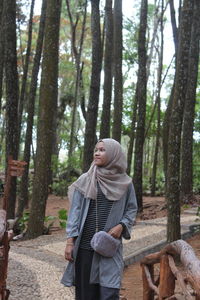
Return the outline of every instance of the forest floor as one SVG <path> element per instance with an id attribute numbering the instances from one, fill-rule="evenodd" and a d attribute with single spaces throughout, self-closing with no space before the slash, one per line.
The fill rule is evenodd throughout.
<path id="1" fill-rule="evenodd" d="M 141 270 L 140 263 L 136 263 L 125 268 L 124 273 L 122 285 L 121 295 L 120 299 L 127 300 L 137 300 L 142 299 L 143 288 L 142 287 L 142 275 Z M 165 197 L 144 197 L 143 208 L 143 213 L 139 214 L 137 218 L 139 220 L 146 220 L 164 217 L 168 214 L 167 213 L 165 202 Z M 61 197 L 50 195 L 47 202 L 46 215 L 57 216 L 59 210 L 64 208 L 68 210 L 69 209 L 69 205 L 68 201 L 66 197 Z M 200 258 L 200 235 L 196 235 L 186 241 L 192 246 L 194 250 L 196 255 Z M 55 223 L 52 229 L 52 234 L 60 233 L 61 229 L 59 229 L 58 224 Z M 199 202 L 199 198 L 195 198 L 197 200 L 189 205 L 195 205 Z"/>

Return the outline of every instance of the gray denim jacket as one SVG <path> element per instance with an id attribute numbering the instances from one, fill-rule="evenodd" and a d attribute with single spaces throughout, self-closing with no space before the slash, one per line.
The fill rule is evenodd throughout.
<path id="1" fill-rule="evenodd" d="M 76 190 L 73 197 L 67 223 L 67 238 L 76 237 L 75 246 L 73 252 L 74 263 L 69 262 L 60 282 L 66 286 L 70 286 L 74 285 L 74 270 L 75 272 L 74 264 L 77 254 L 84 224 L 88 211 L 90 199 L 84 197 L 80 192 Z M 120 288 L 124 265 L 123 261 L 122 250 L 122 241 L 115 255 L 111 258 L 104 257 L 95 252 L 94 253 L 91 272 L 90 279 L 90 283 L 97 283 L 105 287 L 116 288 Z M 130 184 L 126 192 L 120 200 L 114 202 L 112 207 L 104 230 L 109 231 L 113 227 L 122 222 L 124 223 L 125 227 L 123 231 L 123 238 L 130 239 L 130 233 L 136 217 L 137 209 L 137 203 L 134 189 L 133 184 Z"/>

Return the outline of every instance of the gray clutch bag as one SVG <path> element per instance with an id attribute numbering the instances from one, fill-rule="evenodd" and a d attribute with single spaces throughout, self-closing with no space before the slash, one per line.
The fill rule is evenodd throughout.
<path id="1" fill-rule="evenodd" d="M 94 250 L 101 255 L 107 257 L 113 257 L 115 254 L 120 244 L 120 240 L 113 237 L 111 235 L 104 231 L 100 231 L 96 233 L 95 233 L 91 241 L 91 245 Z"/>

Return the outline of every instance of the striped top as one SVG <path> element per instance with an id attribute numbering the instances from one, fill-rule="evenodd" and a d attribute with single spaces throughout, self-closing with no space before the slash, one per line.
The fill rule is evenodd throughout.
<path id="1" fill-rule="evenodd" d="M 98 223 L 98 231 L 104 230 L 107 220 L 108 217 L 113 204 L 113 201 L 107 199 L 103 193 L 102 192 L 98 183 L 97 184 L 97 200 L 95 200 L 91 199 L 87 215 L 84 226 L 80 243 L 80 248 L 89 250 L 93 250 L 90 244 L 90 242 L 92 238 L 96 231 L 96 226 Z M 98 220 L 98 222 L 97 223 L 96 216 Z M 96 208 L 96 204 L 97 202 L 97 206 Z"/>

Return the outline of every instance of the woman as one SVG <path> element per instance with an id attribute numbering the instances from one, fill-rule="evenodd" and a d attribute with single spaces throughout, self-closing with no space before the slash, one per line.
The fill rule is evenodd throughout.
<path id="1" fill-rule="evenodd" d="M 112 257 L 107 257 L 100 255 L 92 249 L 90 242 L 97 229 L 98 231 L 102 230 L 107 232 L 115 238 L 121 240 L 121 238 L 130 239 L 130 232 L 135 220 L 137 209 L 137 204 L 134 190 L 131 178 L 126 173 L 126 169 L 127 165 L 125 156 L 119 143 L 113 139 L 107 138 L 99 141 L 96 146 L 94 152 L 94 159 L 88 172 L 81 175 L 69 188 L 69 196 L 71 204 L 67 225 L 67 242 L 65 252 L 65 257 L 69 262 L 61 282 L 66 286 L 70 286 L 75 285 L 76 300 L 115 300 L 119 299 L 119 293 L 123 271 L 122 242 L 118 248 L 116 254 Z"/>

